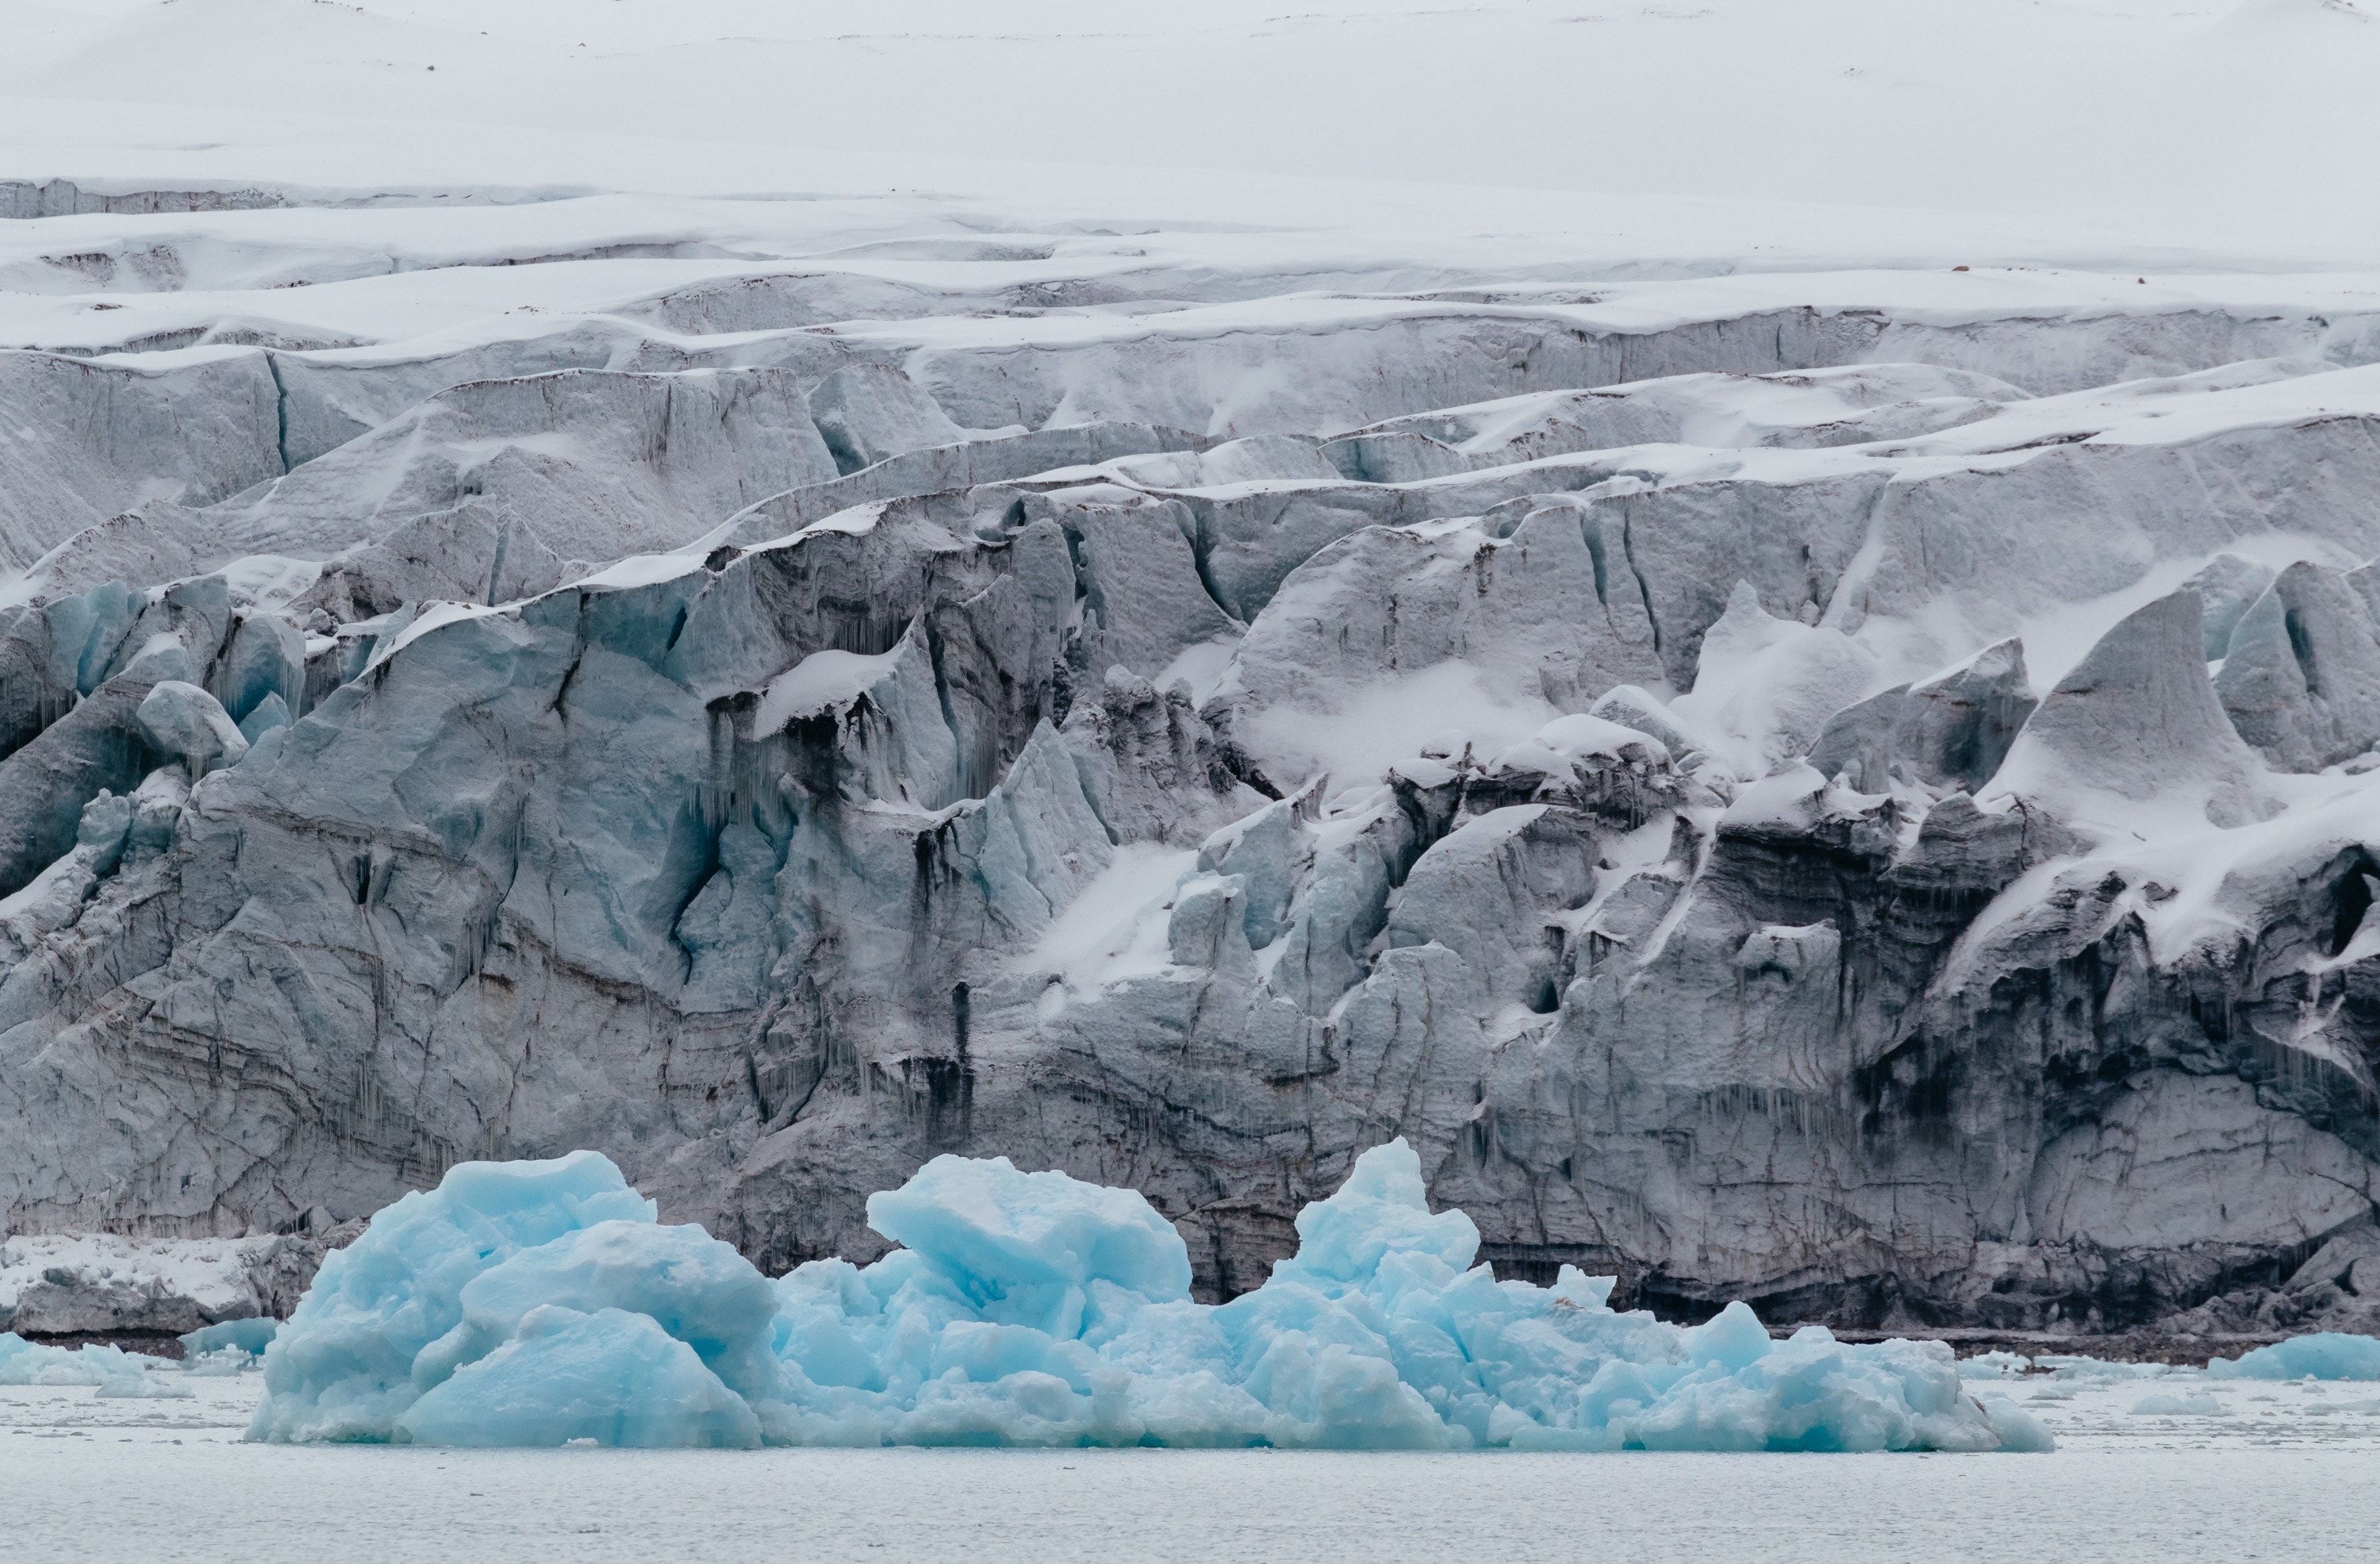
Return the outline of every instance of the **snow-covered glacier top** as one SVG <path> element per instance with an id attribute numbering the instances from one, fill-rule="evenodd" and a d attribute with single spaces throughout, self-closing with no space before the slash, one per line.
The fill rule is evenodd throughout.
<path id="1" fill-rule="evenodd" d="M 1288 11 L 1263 0 L 1170 6 L 1041 0 L 997 12 L 952 0 L 875 7 L 654 0 L 478 6 L 428 0 L 318 6 L 289 0 L 53 0 L 7 7 L 17 77 L 0 108 L 0 141 L 12 175 L 91 182 L 217 181 L 504 198 L 615 189 L 661 197 L 888 195 L 1063 202 L 1128 235 L 1163 217 L 1233 225 L 1259 250 L 1284 215 L 1318 210 L 1378 232 L 1460 237 L 1505 255 L 1593 234 L 1612 261 L 1851 259 L 2043 260 L 2098 244 L 2135 264 L 2171 246 L 2292 262 L 2368 260 L 2380 218 L 2350 195 L 2376 150 L 2368 118 L 2350 112 L 2380 54 L 2370 0 L 2197 0 L 1973 4 L 1912 16 L 1874 0 L 1815 0 L 1784 8 L 1753 0 L 1506 0 L 1454 7 L 1412 0 L 1326 0 Z M 1050 85 L 1028 115 L 1009 95 L 1018 79 Z M 731 250 L 745 238 L 732 217 L 712 242 Z M 671 206 L 647 206 L 662 243 Z"/>

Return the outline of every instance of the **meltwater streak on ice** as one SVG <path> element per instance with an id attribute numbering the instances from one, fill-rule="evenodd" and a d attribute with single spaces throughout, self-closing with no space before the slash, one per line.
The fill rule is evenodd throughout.
<path id="1" fill-rule="evenodd" d="M 270 1441 L 404 1441 L 436 1445 L 747 1448 L 758 1445 L 1128 1445 L 1450 1449 L 2047 1450 L 2047 1431 L 2011 1403 L 1967 1395 L 1947 1346 L 1930 1343 L 1843 1344 L 1817 1326 L 1775 1341 L 1742 1302 L 1691 1329 L 1607 1306 L 1613 1282 L 1565 1266 L 1553 1288 L 1498 1279 L 1474 1261 L 1479 1233 L 1461 1211 L 1429 1212 L 1416 1155 L 1401 1140 L 1364 1154 L 1341 1191 L 1298 1216 L 1299 1249 L 1257 1290 L 1219 1307 L 1194 1303 L 1184 1240 L 1138 1191 L 945 1155 L 868 1205 L 871 1226 L 903 1246 L 870 1266 L 814 1261 L 771 1284 L 728 1245 L 690 1226 L 659 1226 L 654 1210 L 601 1155 L 455 1167 L 436 1191 L 405 1195 L 330 1259 L 264 1359 L 266 1391 L 249 1436 Z"/>

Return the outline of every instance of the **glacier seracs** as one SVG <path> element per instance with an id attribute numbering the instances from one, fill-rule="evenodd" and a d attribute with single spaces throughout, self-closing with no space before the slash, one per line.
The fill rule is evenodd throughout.
<path id="1" fill-rule="evenodd" d="M 1015 42 L 945 18 L 819 38 L 800 6 L 716 22 L 664 4 L 608 6 L 558 61 L 442 21 L 436 73 L 359 63 L 348 7 L 37 7 L 20 73 L 130 95 L 79 118 L 27 97 L 0 165 L 0 1233 L 321 1238 L 463 1159 L 602 1150 L 674 1221 L 698 1221 L 764 1267 L 876 1249 L 865 1203 L 944 1152 L 1137 1186 L 1184 1237 L 1200 1299 L 1247 1291 L 1363 1148 L 1400 1135 L 1507 1275 L 1616 1274 L 1621 1304 L 2016 1331 L 2380 1329 L 2380 821 L 2379 322 L 2373 202 L 2346 202 L 2380 120 L 2338 111 L 2380 67 L 2380 31 L 2325 0 L 2119 10 L 2003 3 L 1956 33 L 1731 0 L 1608 16 L 1351 0 L 1318 27 L 1220 1 L 1013 24 L 1122 79 L 1211 82 L 1218 60 L 1284 49 L 1318 92 L 1191 117 L 1159 149 L 1089 98 L 987 116 Z M 1593 139 L 1559 135 L 1560 92 L 1512 92 L 1537 189 L 1478 184 L 1515 144 L 1509 116 L 1414 131 L 1429 80 L 1518 70 L 1621 95 Z M 1122 171 L 787 156 L 810 124 L 1038 158 L 1092 119 Z M 186 1329 L 225 1316 L 117 1277 L 41 1289 L 18 1329 Z M 277 89 L 375 123 L 246 125 L 247 67 L 295 46 L 321 64 Z M 453 120 L 452 82 L 524 78 L 488 102 L 577 117 L 592 138 Z M 787 38 L 851 99 L 722 89 L 770 68 L 744 30 Z M 897 123 L 838 112 L 908 78 L 923 49 L 951 89 Z M 1743 71 L 1798 75 L 1803 110 L 1754 121 Z M 755 140 L 640 141 L 608 105 Z M 2045 149 L 2130 147 L 2127 177 Z M 582 38 L 621 91 L 574 86 Z M 2039 91 L 2041 68 L 2089 70 L 2090 93 Z M 2260 113 L 2205 116 L 2210 80 Z"/>
<path id="2" fill-rule="evenodd" d="M 1193 1302 L 1184 1240 L 1137 1191 L 945 1155 L 869 1204 L 871 1225 L 902 1246 L 870 1265 L 817 1260 L 771 1283 L 731 1248 L 691 1226 L 667 1226 L 601 1155 L 455 1167 L 434 1191 L 407 1194 L 332 1257 L 264 1358 L 265 1393 L 249 1436 L 266 1441 L 392 1441 L 449 1446 L 554 1446 L 577 1440 L 653 1448 L 827 1445 L 1145 1446 L 1442 1449 L 2047 1450 L 2047 1431 L 2010 1402 L 1968 1395 L 1947 1347 L 1930 1343 L 1844 1344 L 1820 1326 L 1774 1340 L 1743 1303 L 1686 1329 L 1608 1307 L 1612 1283 L 1565 1266 L 1552 1288 L 1493 1277 L 1468 1216 L 1428 1209 L 1416 1155 L 1400 1140 L 1365 1153 L 1340 1191 L 1299 1214 L 1299 1248 L 1261 1288 L 1218 1307 Z"/>

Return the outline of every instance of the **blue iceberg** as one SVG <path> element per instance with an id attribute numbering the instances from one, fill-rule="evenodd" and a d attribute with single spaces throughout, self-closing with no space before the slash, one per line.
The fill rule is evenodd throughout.
<path id="1" fill-rule="evenodd" d="M 0 1332 L 0 1386 L 34 1387 L 95 1387 L 101 1399 L 184 1399 L 194 1394 L 186 1385 L 150 1376 L 151 1360 L 128 1354 L 112 1346 L 92 1344 L 68 1349 L 31 1342 L 12 1332 Z"/>
<path id="2" fill-rule="evenodd" d="M 141 1372 L 118 1349 L 93 1345 L 70 1350 L 32 1342 L 12 1332 L 0 1333 L 0 1386 L 98 1386 L 110 1378 Z"/>
<path id="3" fill-rule="evenodd" d="M 250 1358 L 260 1358 L 280 1329 L 280 1321 L 268 1317 L 250 1317 L 222 1322 L 182 1334 L 178 1338 L 188 1359 L 231 1351 Z"/>
<path id="4" fill-rule="evenodd" d="M 2238 1360 L 2216 1358 L 2206 1365 L 2208 1377 L 2277 1381 L 2308 1378 L 2336 1381 L 2380 1380 L 2380 1338 L 2352 1334 L 2318 1331 L 2244 1352 Z"/>
<path id="5" fill-rule="evenodd" d="M 2051 1448 L 2046 1430 L 2010 1402 L 1968 1396 L 1949 1349 L 1936 1343 L 1844 1344 L 1816 1326 L 1778 1341 L 1742 1302 L 1693 1328 L 1609 1307 L 1612 1282 L 1565 1266 L 1551 1288 L 1499 1279 L 1475 1261 L 1480 1236 L 1462 1212 L 1430 1212 L 1416 1155 L 1401 1141 L 1366 1152 L 1339 1192 L 1300 1213 L 1298 1250 L 1257 1290 L 1217 1307 L 1193 1302 L 1185 1245 L 1141 1194 L 990 1160 L 941 1156 L 868 1205 L 871 1227 L 902 1246 L 871 1265 L 814 1261 L 772 1283 L 699 1228 L 664 1226 L 608 1160 L 587 1152 L 550 1161 L 457 1166 L 436 1191 L 406 1195 L 333 1257 L 263 1358 L 266 1391 L 249 1436 L 268 1440 L 385 1440 L 455 1446 L 748 1447 L 759 1444 L 1248 1447 L 1443 1449 L 2035 1450 Z"/>
<path id="6" fill-rule="evenodd" d="M 711 1401 L 773 1404 L 783 1378 L 768 1348 L 775 1289 L 732 1248 L 695 1228 L 659 1225 L 654 1207 L 601 1155 L 582 1151 L 555 1160 L 459 1164 L 433 1191 L 409 1193 L 374 1216 L 364 1235 L 327 1257 L 307 1294 L 264 1351 L 265 1395 L 250 1425 L 250 1438 L 279 1441 L 374 1440 L 484 1443 L 459 1431 L 477 1415 L 508 1445 L 558 1445 L 578 1437 L 633 1435 L 626 1442 L 684 1443 L 621 1402 L 629 1394 Z M 657 1348 L 655 1334 L 689 1350 L 693 1368 Z M 700 1442 L 755 1443 L 732 1418 L 734 1437 Z M 689 1411 L 690 1426 L 715 1427 Z M 608 1391 L 590 1383 L 608 1373 Z"/>
<path id="7" fill-rule="evenodd" d="M 253 1317 L 223 1322 L 183 1334 L 178 1338 L 185 1351 L 182 1365 L 187 1374 L 205 1377 L 231 1377 L 259 1367 L 265 1349 L 278 1332 L 280 1321 L 267 1317 Z"/>

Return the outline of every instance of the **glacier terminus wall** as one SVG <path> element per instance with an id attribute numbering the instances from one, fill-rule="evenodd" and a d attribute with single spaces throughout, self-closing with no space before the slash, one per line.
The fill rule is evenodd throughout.
<path id="1" fill-rule="evenodd" d="M 1470 1213 L 1500 1275 L 1617 1274 L 1622 1298 L 1696 1317 L 1738 1296 L 1779 1321 L 2066 1330 L 2380 1324 L 2380 275 L 1916 229 L 1779 253 L 1674 225 L 1630 250 L 1582 197 L 1525 244 L 1472 212 L 1384 238 L 1378 210 L 1281 204 L 1262 224 L 1217 221 L 1204 197 L 1033 183 L 990 195 L 731 166 L 700 189 L 274 164 L 57 166 L 12 152 L 0 181 L 0 1233 L 322 1234 L 469 1160 L 603 1152 L 674 1221 L 699 1221 L 763 1266 L 880 1252 L 864 1204 L 949 1151 L 1140 1190 L 1184 1238 L 1202 1299 L 1254 1289 L 1362 1152 L 1402 1136 L 1436 1204 Z"/>

